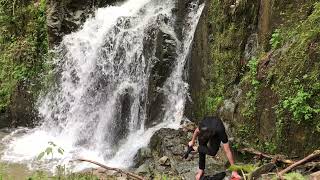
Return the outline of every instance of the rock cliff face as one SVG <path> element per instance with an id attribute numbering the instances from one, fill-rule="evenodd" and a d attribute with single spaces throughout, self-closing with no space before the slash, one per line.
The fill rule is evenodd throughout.
<path id="1" fill-rule="evenodd" d="M 315 28 L 315 22 L 319 20 L 319 4 L 314 1 L 305 1 L 301 0 L 287 1 L 214 0 L 209 0 L 207 4 L 206 10 L 198 26 L 190 62 L 190 70 L 189 77 L 191 100 L 187 106 L 189 119 L 199 121 L 203 116 L 218 112 L 222 119 L 230 125 L 230 130 L 236 139 L 235 146 L 252 146 L 265 151 L 286 153 L 290 155 L 301 155 L 319 147 L 320 143 L 315 137 L 319 137 L 319 105 L 318 101 L 319 97 L 318 83 L 319 79 L 319 64 L 314 60 L 319 58 L 319 28 Z"/>
<path id="2" fill-rule="evenodd" d="M 79 1 L 71 0 L 47 0 L 47 20 L 48 28 L 49 42 L 51 46 L 58 45 L 61 40 L 63 36 L 72 32 L 76 30 L 84 23 L 87 18 L 91 16 L 96 8 L 103 7 L 109 5 L 113 5 L 117 3 L 123 2 L 123 0 L 88 0 L 90 1 L 83 0 Z"/>

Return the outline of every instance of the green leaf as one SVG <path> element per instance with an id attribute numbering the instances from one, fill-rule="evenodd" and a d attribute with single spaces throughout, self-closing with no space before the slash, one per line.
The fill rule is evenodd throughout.
<path id="1" fill-rule="evenodd" d="M 246 164 L 244 165 L 231 165 L 228 169 L 231 171 L 243 171 L 249 173 L 250 173 L 256 170 L 257 168 L 257 167 L 251 164 Z"/>
<path id="2" fill-rule="evenodd" d="M 38 155 L 37 160 L 40 160 L 44 157 L 45 153 L 46 152 L 42 152 Z"/>
<path id="3" fill-rule="evenodd" d="M 53 148 L 49 147 L 48 148 L 47 147 L 45 151 L 47 155 L 52 154 L 52 149 Z"/>
<path id="4" fill-rule="evenodd" d="M 48 143 L 48 144 L 53 146 L 56 147 L 56 144 L 51 141 L 49 142 Z"/>
<path id="5" fill-rule="evenodd" d="M 59 149 L 58 147 L 58 154 L 59 152 L 62 156 L 64 154 L 64 150 L 60 147 Z"/>

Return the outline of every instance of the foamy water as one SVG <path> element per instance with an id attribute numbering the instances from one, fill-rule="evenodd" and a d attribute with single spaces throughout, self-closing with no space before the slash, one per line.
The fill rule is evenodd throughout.
<path id="1" fill-rule="evenodd" d="M 67 164 L 75 170 L 79 170 L 92 166 L 85 163 L 71 165 L 69 161 L 78 158 L 84 158 L 94 160 L 115 167 L 126 168 L 132 165 L 132 160 L 136 152 L 142 147 L 147 146 L 153 133 L 162 128 L 179 128 L 185 106 L 185 101 L 188 90 L 188 85 L 183 79 L 184 68 L 192 43 L 196 27 L 204 6 L 195 2 L 191 4 L 184 24 L 182 40 L 178 40 L 174 32 L 175 16 L 171 13 L 176 4 L 171 0 L 165 0 L 161 3 L 156 0 L 129 0 L 116 8 L 112 6 L 96 10 L 94 18 L 88 19 L 80 30 L 64 37 L 62 43 L 56 50 L 57 57 L 55 63 L 57 67 L 56 71 L 59 77 L 57 84 L 47 95 L 39 100 L 39 110 L 42 121 L 41 125 L 33 129 L 19 128 L 3 139 L 6 148 L 1 158 L 3 161 L 25 163 L 31 168 L 37 168 L 41 167 L 53 170 L 56 165 Z M 153 62 L 144 55 L 144 41 L 150 37 L 146 32 L 151 28 L 163 31 L 171 36 L 175 41 L 176 50 L 178 55 L 175 60 L 174 67 L 170 76 L 161 88 L 166 97 L 164 117 L 159 123 L 151 127 L 145 127 L 145 121 L 147 117 L 146 106 L 148 94 L 149 79 Z M 46 156 L 39 162 L 36 157 L 49 146 L 48 142 L 53 142 L 58 146 L 53 148 L 53 154 Z M 63 155 L 57 152 L 58 147 L 65 149 Z M 156 58 L 154 53 L 152 58 Z"/>

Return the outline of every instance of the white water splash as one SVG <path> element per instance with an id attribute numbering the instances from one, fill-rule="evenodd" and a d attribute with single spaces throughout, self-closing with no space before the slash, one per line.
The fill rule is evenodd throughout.
<path id="1" fill-rule="evenodd" d="M 70 160 L 81 157 L 98 161 L 114 167 L 126 168 L 132 165 L 132 159 L 139 148 L 147 145 L 154 132 L 164 127 L 178 128 L 183 115 L 188 85 L 183 79 L 184 66 L 192 43 L 196 27 L 204 6 L 197 3 L 191 4 L 182 34 L 184 38 L 180 42 L 174 32 L 174 17 L 172 13 L 175 3 L 171 0 L 161 2 L 149 0 L 130 0 L 118 7 L 105 7 L 97 10 L 94 18 L 87 20 L 80 31 L 65 36 L 61 44 L 56 51 L 58 55 L 56 62 L 59 79 L 56 86 L 47 96 L 40 100 L 41 104 L 39 111 L 44 122 L 38 127 L 33 129 L 20 129 L 13 132 L 3 140 L 7 145 L 6 151 L 3 153 L 2 160 L 13 162 L 27 163 L 31 168 L 36 164 L 35 157 L 48 146 L 48 142 L 53 142 L 65 150 L 64 154 L 54 153 L 52 157 L 46 157 L 41 167 L 48 168 L 60 164 L 67 164 Z M 175 39 L 176 49 L 178 55 L 172 72 L 162 88 L 166 97 L 164 117 L 159 124 L 148 128 L 144 127 L 146 116 L 146 105 L 150 75 L 153 62 L 144 55 L 144 41 L 150 37 L 147 32 L 151 28 L 155 27 L 170 35 Z M 76 165 L 73 170 L 80 170 L 89 166 L 88 164 Z"/>

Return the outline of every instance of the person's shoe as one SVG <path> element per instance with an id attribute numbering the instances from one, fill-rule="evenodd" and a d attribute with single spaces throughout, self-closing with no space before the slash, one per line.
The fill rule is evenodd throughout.
<path id="1" fill-rule="evenodd" d="M 188 148 L 183 157 L 185 159 L 187 159 L 189 155 L 192 151 L 194 151 L 193 147 L 192 146 L 188 146 Z"/>
<path id="2" fill-rule="evenodd" d="M 226 173 L 225 172 L 221 172 L 216 174 L 215 174 L 212 176 L 202 176 L 200 180 L 223 180 L 226 175 Z"/>

